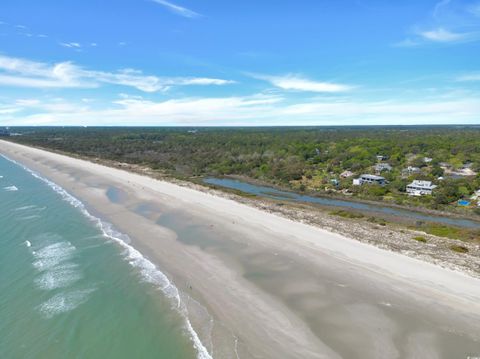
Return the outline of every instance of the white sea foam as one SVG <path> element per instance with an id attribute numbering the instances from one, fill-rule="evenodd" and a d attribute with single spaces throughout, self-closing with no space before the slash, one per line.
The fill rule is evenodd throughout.
<path id="1" fill-rule="evenodd" d="M 31 247 L 31 242 L 27 240 L 26 239 L 25 244 L 27 247 Z"/>
<path id="2" fill-rule="evenodd" d="M 18 220 L 23 221 L 37 219 L 42 217 L 39 215 L 27 215 L 29 216 L 24 216 L 16 218 Z"/>
<path id="3" fill-rule="evenodd" d="M 76 265 L 66 264 L 54 268 L 50 270 L 44 272 L 38 277 L 34 281 L 38 288 L 45 290 L 50 290 L 67 287 L 82 278 L 82 274 L 81 274 Z"/>
<path id="4" fill-rule="evenodd" d="M 75 248 L 71 243 L 65 241 L 48 245 L 44 248 L 38 249 L 34 255 L 35 260 L 32 265 L 40 271 L 52 269 L 57 266 L 61 263 L 68 261 L 72 258 Z"/>
<path id="5" fill-rule="evenodd" d="M 47 318 L 51 318 L 56 315 L 63 313 L 68 312 L 76 308 L 88 300 L 89 296 L 96 288 L 86 288 L 88 289 L 69 291 L 60 293 L 55 295 L 43 303 L 38 306 L 37 308 L 43 316 Z"/>
<path id="6" fill-rule="evenodd" d="M 74 207 L 78 209 L 100 229 L 105 237 L 112 240 L 125 249 L 125 256 L 130 265 L 139 270 L 143 280 L 156 286 L 175 304 L 175 309 L 184 317 L 185 323 L 185 327 L 196 351 L 198 359 L 213 359 L 201 341 L 196 331 L 194 330 L 188 317 L 188 311 L 186 307 L 182 302 L 177 288 L 168 278 L 165 274 L 158 269 L 155 265 L 129 244 L 131 242 L 129 237 L 115 230 L 112 225 L 90 214 L 82 202 L 70 194 L 57 184 L 41 176 L 34 171 L 25 166 L 1 154 L 2 157 L 16 164 L 24 169 L 36 178 L 44 182 L 62 197 L 66 201 Z M 53 297 L 39 307 L 40 311 L 47 316 L 52 316 L 75 308 L 84 302 L 77 300 L 79 296 L 77 292 L 72 292 L 69 294 L 59 294 Z M 47 265 L 52 264 L 54 260 L 50 256 L 49 261 L 45 259 L 42 265 Z M 87 297 L 89 293 L 85 295 Z"/>
<path id="7" fill-rule="evenodd" d="M 4 190 L 7 191 L 18 191 L 18 188 L 15 186 L 14 185 L 10 186 L 4 187 Z"/>
<path id="8" fill-rule="evenodd" d="M 32 212 L 42 211 L 46 209 L 46 207 L 41 207 L 34 205 L 28 205 L 26 206 L 18 207 L 13 210 L 15 212 L 19 212 L 23 211 Z"/>
<path id="9" fill-rule="evenodd" d="M 26 205 L 28 206 L 23 206 L 15 208 L 14 211 L 22 211 L 32 209 L 38 207 L 35 205 Z"/>

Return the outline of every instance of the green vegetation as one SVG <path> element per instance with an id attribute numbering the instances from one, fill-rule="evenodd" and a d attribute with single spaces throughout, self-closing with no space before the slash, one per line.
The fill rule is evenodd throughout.
<path id="1" fill-rule="evenodd" d="M 463 246 L 455 245 L 453 245 L 449 248 L 453 251 L 460 253 L 467 253 L 469 251 L 468 248 L 467 248 Z"/>
<path id="2" fill-rule="evenodd" d="M 417 236 L 413 238 L 415 240 L 419 242 L 421 242 L 426 243 L 427 241 L 427 239 L 425 237 L 421 236 Z"/>
<path id="3" fill-rule="evenodd" d="M 436 236 L 454 239 L 465 241 L 480 241 L 480 231 L 473 229 L 456 227 L 433 223 L 425 223 L 421 222 L 415 229 L 424 231 L 425 232 Z"/>
<path id="4" fill-rule="evenodd" d="M 382 218 L 379 218 L 372 216 L 367 219 L 368 223 L 369 222 L 378 224 L 382 226 L 386 226 L 387 222 L 386 220 Z"/>
<path id="5" fill-rule="evenodd" d="M 346 194 L 359 198 L 403 205 L 445 210 L 456 210 L 462 213 L 478 214 L 474 205 L 459 209 L 456 202 L 460 199 L 468 199 L 472 193 L 480 188 L 480 175 L 465 176 L 457 175 L 466 165 L 473 175 L 480 170 L 480 126 L 406 126 L 401 127 L 363 127 L 281 128 L 118 128 L 16 128 L 11 130 L 23 134 L 10 140 L 18 142 L 76 154 L 97 159 L 110 160 L 142 165 L 179 177 L 238 175 L 297 191 Z M 379 173 L 390 182 L 385 186 L 371 185 L 353 186 L 352 179 L 364 173 L 375 173 L 374 166 L 379 163 L 388 163 L 393 169 Z M 414 179 L 433 181 L 437 186 L 432 196 L 410 197 L 405 194 L 405 186 Z M 339 175 L 348 170 L 353 175 L 345 179 Z M 408 166 L 416 170 L 407 171 Z"/>
<path id="6" fill-rule="evenodd" d="M 345 218 L 355 219 L 359 219 L 365 217 L 362 214 L 348 211 L 342 210 L 338 210 L 334 211 L 331 211 L 330 214 L 332 215 L 339 216 Z"/>

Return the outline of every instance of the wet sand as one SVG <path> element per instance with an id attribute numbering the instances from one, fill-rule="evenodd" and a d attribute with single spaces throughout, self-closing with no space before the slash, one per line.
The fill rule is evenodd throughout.
<path id="1" fill-rule="evenodd" d="M 176 283 L 189 310 L 189 316 L 204 345 L 215 358 L 461 358 L 480 355 L 480 280 L 407 257 L 358 242 L 345 237 L 252 208 L 227 199 L 93 163 L 1 141 L 0 152 L 20 162 L 52 180 L 83 201 L 93 213 L 112 223 L 118 230 L 129 235 L 134 246 L 150 259 Z"/>

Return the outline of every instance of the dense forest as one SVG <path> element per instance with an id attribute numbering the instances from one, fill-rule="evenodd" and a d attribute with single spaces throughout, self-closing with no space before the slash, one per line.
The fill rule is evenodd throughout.
<path id="1" fill-rule="evenodd" d="M 73 127 L 17 128 L 11 130 L 21 135 L 10 138 L 17 142 L 77 154 L 83 156 L 144 165 L 179 177 L 238 175 L 295 190 L 322 193 L 328 192 L 401 204 L 443 209 L 458 207 L 458 200 L 464 199 L 470 202 L 464 210 L 479 213 L 477 201 L 470 198 L 480 187 L 480 126 L 416 126 L 374 127 L 319 127 L 231 128 L 111 128 L 93 127 L 85 128 Z M 413 180 L 427 180 L 438 186 L 431 196 L 406 196 L 406 186 Z M 362 174 L 378 174 L 389 180 L 386 186 L 371 185 L 353 186 L 352 180 Z"/>

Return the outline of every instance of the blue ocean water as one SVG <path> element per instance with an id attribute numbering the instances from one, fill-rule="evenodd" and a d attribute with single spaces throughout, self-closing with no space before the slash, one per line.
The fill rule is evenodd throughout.
<path id="1" fill-rule="evenodd" d="M 178 307 L 176 289 L 160 271 L 125 242 L 125 238 L 105 223 L 89 215 L 81 203 L 53 184 L 31 173 L 17 164 L 0 156 L 0 358 L 184 358 L 207 357 Z"/>

